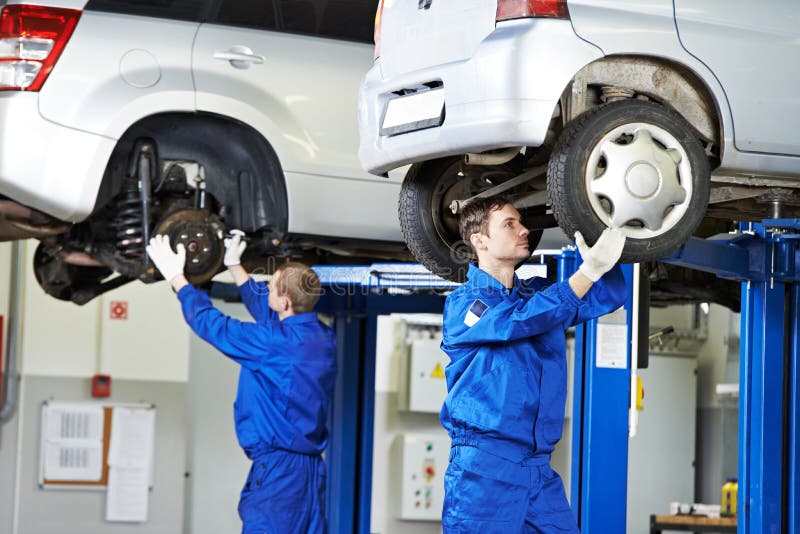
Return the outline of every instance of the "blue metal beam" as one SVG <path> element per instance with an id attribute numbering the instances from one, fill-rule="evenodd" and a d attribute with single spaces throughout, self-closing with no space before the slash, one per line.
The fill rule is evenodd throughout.
<path id="1" fill-rule="evenodd" d="M 750 428 L 752 409 L 751 401 L 752 393 L 750 386 L 753 372 L 753 336 L 754 292 L 749 283 L 742 283 L 741 300 L 740 329 L 740 350 L 738 434 L 738 457 L 737 530 L 739 534 L 744 534 L 748 532 L 747 519 L 751 500 L 750 463 L 749 451 L 751 447 L 750 436 Z"/>
<path id="2" fill-rule="evenodd" d="M 754 346 L 758 351 L 758 360 L 754 359 L 751 405 L 751 424 L 750 477 L 756 491 L 751 492 L 750 525 L 753 531 L 759 533 L 780 532 L 782 523 L 783 457 L 783 442 L 784 342 L 784 301 L 785 287 L 778 283 L 771 287 L 769 283 L 759 283 L 757 301 L 759 315 L 754 326 Z"/>
<path id="3" fill-rule="evenodd" d="M 355 532 L 362 534 L 369 534 L 371 519 L 371 496 L 373 453 L 374 419 L 376 353 L 377 343 L 377 314 L 369 314 L 366 320 L 366 329 L 364 341 L 364 353 L 362 378 L 361 382 L 362 400 L 360 411 L 361 426 L 360 431 L 358 467 L 357 520 L 357 528 Z"/>
<path id="4" fill-rule="evenodd" d="M 781 283 L 749 282 L 744 284 L 742 297 L 740 382 L 739 465 L 740 488 L 738 529 L 740 534 L 782 533 L 783 519 L 784 421 L 785 323 L 786 287 Z"/>
<path id="5" fill-rule="evenodd" d="M 675 253 L 660 260 L 662 262 L 708 272 L 714 273 L 723 278 L 746 279 L 752 275 L 751 270 L 749 251 L 735 242 L 707 240 L 692 237 Z"/>
<path id="6" fill-rule="evenodd" d="M 359 437 L 360 433 L 358 415 L 360 391 L 359 387 L 362 352 L 361 340 L 363 333 L 363 323 L 354 317 L 362 307 L 363 297 L 357 295 L 344 295 L 333 299 L 329 299 L 321 313 L 334 313 L 337 339 L 337 353 L 338 373 L 329 418 L 330 438 L 326 455 L 328 474 L 328 491 L 327 498 L 328 524 L 330 532 L 353 532 L 356 521 L 357 471 Z"/>
<path id="7" fill-rule="evenodd" d="M 628 429 L 630 390 L 630 329 L 628 327 L 627 364 L 625 369 L 597 367 L 597 338 L 598 320 L 592 320 L 576 328 L 575 345 L 572 450 L 571 502 L 582 534 L 601 534 L 611 532 L 626 532 L 626 511 L 628 448 Z M 560 280 L 568 278 L 575 269 L 574 252 L 564 251 L 559 267 Z M 632 267 L 627 265 L 622 267 L 630 288 L 632 276 Z M 627 324 L 631 324 L 631 300 L 626 304 Z"/>
<path id="8" fill-rule="evenodd" d="M 800 436 L 800 285 L 792 284 L 790 292 L 790 327 L 791 335 L 789 339 L 790 346 L 788 371 L 789 377 L 789 401 L 787 405 L 789 411 L 788 450 L 788 464 L 787 475 L 788 497 L 787 501 L 788 507 L 788 534 L 800 534 L 800 451 L 798 447 Z"/>

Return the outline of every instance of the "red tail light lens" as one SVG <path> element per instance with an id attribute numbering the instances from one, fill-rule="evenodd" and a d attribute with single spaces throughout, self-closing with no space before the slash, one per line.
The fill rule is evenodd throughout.
<path id="1" fill-rule="evenodd" d="M 16 90 L 39 91 L 56 62 L 79 20 L 82 11 L 77 10 L 20 4 L 14 4 L 3 8 L 0 14 L 0 90 Z"/>
<path id="2" fill-rule="evenodd" d="M 384 4 L 384 0 L 379 0 L 375 18 L 374 33 L 374 40 L 375 44 L 374 57 L 376 60 L 380 55 L 381 33 L 382 12 Z"/>
<path id="3" fill-rule="evenodd" d="M 496 15 L 496 21 L 533 17 L 569 19 L 569 15 L 566 0 L 498 0 Z"/>

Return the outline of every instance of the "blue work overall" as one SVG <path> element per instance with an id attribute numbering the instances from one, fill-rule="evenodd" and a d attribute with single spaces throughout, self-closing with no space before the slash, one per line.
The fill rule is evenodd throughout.
<path id="1" fill-rule="evenodd" d="M 576 296 L 567 281 L 553 284 L 542 278 L 519 280 L 515 275 L 513 287 L 509 289 L 474 265 L 470 265 L 467 282 L 448 296 L 445 306 L 442 349 L 452 358 L 446 369 L 448 393 L 439 418 L 452 439 L 450 462 L 445 477 L 445 495 L 443 522 L 445 533 L 543 533 L 578 532 L 576 521 L 570 509 L 560 477 L 549 465 L 551 452 L 562 435 L 567 386 L 567 371 L 565 330 L 569 327 L 613 311 L 625 302 L 628 291 L 619 265 L 595 283 L 582 300 Z"/>
<path id="2" fill-rule="evenodd" d="M 323 533 L 326 529 L 325 516 L 325 466 L 321 455 L 327 444 L 328 435 L 326 424 L 336 373 L 336 341 L 334 332 L 319 321 L 315 313 L 301 313 L 281 320 L 268 306 L 267 285 L 251 280 L 239 287 L 242 300 L 256 322 L 243 322 L 229 317 L 216 310 L 206 294 L 187 285 L 178 292 L 186 321 L 195 333 L 241 365 L 237 395 L 234 407 L 235 427 L 239 443 L 253 463 L 240 498 L 239 513 L 243 523 L 243 534 Z"/>

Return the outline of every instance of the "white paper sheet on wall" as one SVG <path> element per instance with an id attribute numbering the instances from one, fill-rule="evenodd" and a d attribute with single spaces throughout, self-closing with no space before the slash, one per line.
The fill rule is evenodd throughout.
<path id="1" fill-rule="evenodd" d="M 106 508 L 106 521 L 145 522 L 148 516 L 149 490 L 152 469 L 155 426 L 155 408 L 143 409 L 115 407 L 112 416 L 111 436 L 108 459 L 109 475 Z"/>
<path id="2" fill-rule="evenodd" d="M 601 368 L 610 368 L 627 369 L 627 324 L 608 324 L 598 323 L 597 327 L 596 342 L 596 367 Z"/>
<path id="3" fill-rule="evenodd" d="M 45 405 L 43 412 L 44 416 L 43 427 L 44 436 L 43 453 L 43 479 L 50 481 L 99 481 L 102 476 L 102 442 L 104 423 L 102 406 L 51 402 Z"/>
<path id="4" fill-rule="evenodd" d="M 628 341 L 627 312 L 623 306 L 611 313 L 599 318 L 596 331 L 596 368 L 602 368 L 628 369 Z"/>
<path id="5" fill-rule="evenodd" d="M 149 474 L 145 468 L 137 467 L 120 467 L 110 466 L 109 471 L 106 510 L 106 521 L 133 522 L 142 522 L 147 521 L 149 501 Z"/>

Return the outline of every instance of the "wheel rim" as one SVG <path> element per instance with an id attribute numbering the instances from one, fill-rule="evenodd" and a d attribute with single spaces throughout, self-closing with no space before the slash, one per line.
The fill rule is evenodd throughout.
<path id="1" fill-rule="evenodd" d="M 628 238 L 645 239 L 662 235 L 674 227 L 682 220 L 690 205 L 693 191 L 691 164 L 686 150 L 677 138 L 663 128 L 647 123 L 630 123 L 615 128 L 604 135 L 591 150 L 585 170 L 585 188 L 593 212 L 607 226 L 623 227 Z"/>

